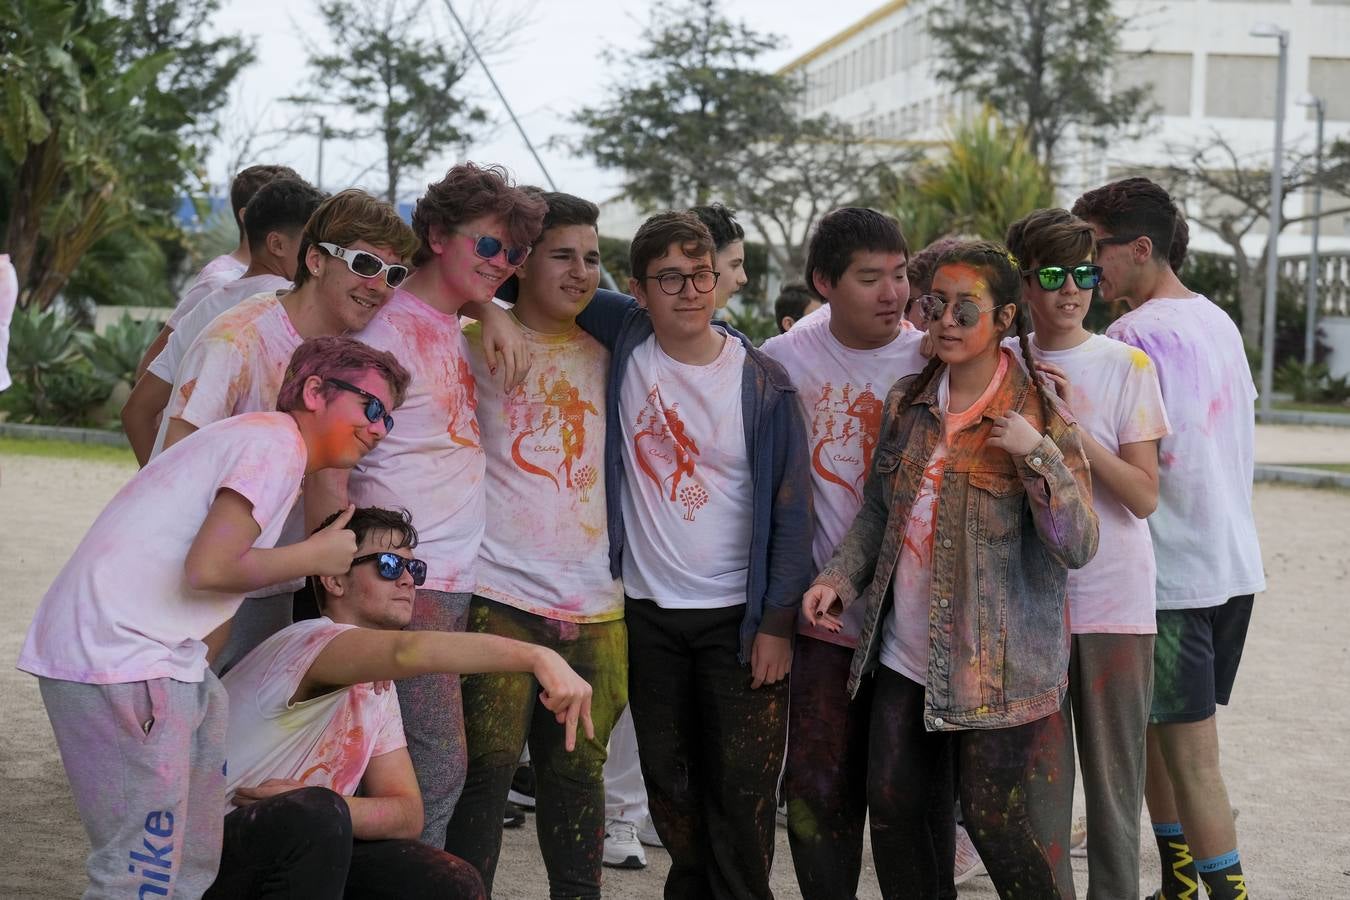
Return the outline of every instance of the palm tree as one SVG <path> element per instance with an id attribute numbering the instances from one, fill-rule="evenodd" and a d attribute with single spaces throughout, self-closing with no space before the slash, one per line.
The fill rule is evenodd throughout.
<path id="1" fill-rule="evenodd" d="M 975 117 L 958 125 L 934 156 L 918 164 L 894 185 L 892 208 L 914 247 L 920 247 L 943 235 L 956 233 L 1001 241 L 1009 224 L 1030 211 L 1053 204 L 1053 182 L 1023 135 L 1002 123 L 987 106 Z"/>

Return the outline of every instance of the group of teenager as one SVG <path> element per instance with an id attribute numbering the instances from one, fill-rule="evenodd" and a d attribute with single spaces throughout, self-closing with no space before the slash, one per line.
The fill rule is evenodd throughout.
<path id="1" fill-rule="evenodd" d="M 253 166 L 234 180 L 241 244 L 203 269 L 155 343 L 122 417 L 142 467 L 100 514 L 41 602 L 18 663 L 36 676 L 91 846 L 86 897 L 490 896 L 513 776 L 528 746 L 539 844 L 551 898 L 599 897 L 607 831 L 606 756 L 630 720 L 655 836 L 670 854 L 666 898 L 768 898 L 780 799 L 798 884 L 807 900 L 856 896 L 867 822 L 884 897 L 955 897 L 957 852 L 977 853 L 1001 897 L 1073 897 L 1069 849 L 1076 750 L 1086 789 L 1090 898 L 1139 897 L 1139 808 L 1146 797 L 1162 857 L 1160 899 L 1247 897 L 1219 763 L 1214 704 L 1227 703 L 1262 571 L 1250 507 L 1254 392 L 1238 332 L 1222 310 L 1178 281 L 1188 230 L 1172 198 L 1146 178 L 1124 179 L 1010 224 L 1005 243 L 946 239 L 913 254 L 894 218 L 862 207 L 833 210 L 814 226 L 802 286 L 786 292 L 777 312 L 782 333 L 758 347 L 716 315 L 745 281 L 743 231 L 720 205 L 652 215 L 631 240 L 628 294 L 602 289 L 596 205 L 571 195 L 514 186 L 500 168 L 460 164 L 428 188 L 406 225 L 389 205 L 355 188 L 326 197 L 285 168 Z M 1129 305 L 1103 337 L 1082 327 L 1093 296 Z"/>

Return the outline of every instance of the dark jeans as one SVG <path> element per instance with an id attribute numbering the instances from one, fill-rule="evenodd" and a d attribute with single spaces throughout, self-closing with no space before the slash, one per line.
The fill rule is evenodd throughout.
<path id="1" fill-rule="evenodd" d="M 854 650 L 801 635 L 797 636 L 791 677 L 787 757 L 784 785 L 788 814 L 788 838 L 797 880 L 804 900 L 852 900 L 856 895 L 861 869 L 867 806 L 867 760 L 872 679 L 866 680 L 852 703 L 845 691 Z"/>
<path id="2" fill-rule="evenodd" d="M 874 860 L 883 897 L 940 897 L 938 852 L 931 835 L 952 832 L 950 782 L 946 775 L 955 756 L 964 822 L 1001 897 L 1037 900 L 1073 896 L 1073 885 L 1057 885 L 1055 867 L 1032 826 L 1027 804 L 1027 785 L 1036 749 L 1046 738 L 1047 719 L 1009 728 L 929 733 L 923 726 L 924 687 L 883 666 L 878 668 L 873 694 L 868 792 Z M 945 824 L 936 820 L 946 810 Z"/>
<path id="3" fill-rule="evenodd" d="M 852 900 L 856 894 L 860 876 L 867 807 L 867 772 L 873 679 L 865 679 L 851 704 L 845 691 L 854 650 L 812 638 L 798 636 L 794 653 L 785 788 L 788 810 L 788 837 L 802 900 Z M 953 900 L 958 896 L 953 879 L 955 844 L 951 806 L 955 787 L 950 764 L 942 772 L 951 787 L 934 792 L 931 838 L 936 858 L 940 899 Z"/>
<path id="4" fill-rule="evenodd" d="M 529 673 L 493 673 L 464 676 L 462 685 L 469 764 L 465 785 L 447 829 L 445 849 L 477 866 L 490 893 L 500 852 L 507 793 L 526 740 L 536 775 L 536 824 L 540 849 L 549 877 L 549 893 L 551 898 L 600 898 L 604 829 L 604 766 L 609 735 L 627 700 L 627 638 L 623 620 L 580 624 L 548 619 L 475 595 L 470 606 L 468 631 L 507 637 L 547 647 L 559 653 L 592 687 L 593 740 L 578 729 L 576 749 L 565 750 L 563 728 L 537 698 L 541 686 Z"/>
<path id="5" fill-rule="evenodd" d="M 784 756 L 788 699 L 787 680 L 752 690 L 750 669 L 738 661 L 739 630 L 744 611 L 742 606 L 718 609 L 665 610 L 648 600 L 627 598 L 626 614 L 629 634 L 629 692 L 644 779 L 655 826 L 672 860 L 664 891 L 667 900 L 722 900 L 772 897 L 769 881 L 775 838 L 776 787 Z"/>
<path id="6" fill-rule="evenodd" d="M 463 860 L 414 840 L 354 840 L 347 800 L 327 788 L 309 787 L 272 797 L 234 811 L 225 817 L 222 856 L 216 881 L 204 896 L 209 900 L 306 897 L 311 898 L 421 898 L 443 900 L 478 900 L 486 895 L 475 869 Z"/>

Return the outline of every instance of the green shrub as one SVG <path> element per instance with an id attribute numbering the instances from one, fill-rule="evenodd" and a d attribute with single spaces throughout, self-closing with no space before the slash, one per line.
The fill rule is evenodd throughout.
<path id="1" fill-rule="evenodd" d="M 1291 360 L 1282 365 L 1274 374 L 1274 382 L 1276 389 L 1290 393 L 1295 401 L 1303 403 L 1317 402 L 1321 394 L 1324 383 L 1329 377 L 1328 367 L 1324 364 L 1314 364 L 1306 367 L 1301 361 Z"/>
<path id="2" fill-rule="evenodd" d="M 7 412 L 10 421 L 58 425 L 82 425 L 90 423 L 94 412 L 111 394 L 113 382 L 96 371 L 94 364 L 81 353 L 82 338 L 72 319 L 54 311 L 43 312 L 30 309 L 16 311 L 11 326 L 9 366 L 14 382 L 11 389 L 0 395 L 0 410 Z"/>
<path id="3" fill-rule="evenodd" d="M 96 373 L 87 359 L 76 357 L 63 368 L 49 372 L 37 380 L 16 379 L 12 387 L 0 396 L 0 409 L 6 412 L 10 421 L 25 423 L 68 426 L 93 426 L 98 424 L 94 415 L 112 393 L 112 383 Z"/>
<path id="4" fill-rule="evenodd" d="M 160 322 L 152 319 L 137 321 L 125 312 L 121 319 L 107 328 L 104 334 L 80 333 L 80 339 L 83 353 L 98 374 L 112 383 L 123 382 L 130 387 L 134 386 L 136 369 L 142 356 L 158 334 L 161 328 Z"/>
<path id="5" fill-rule="evenodd" d="M 1324 363 L 1316 363 L 1307 367 L 1301 361 L 1291 360 L 1280 367 L 1274 374 L 1275 388 L 1291 393 L 1295 402 L 1343 404 L 1350 400 L 1350 376 L 1331 378 L 1328 366 Z"/>
<path id="6" fill-rule="evenodd" d="M 773 315 L 765 315 L 761 310 L 748 304 L 737 305 L 733 297 L 733 304 L 718 312 L 717 317 L 724 320 L 750 339 L 756 347 L 779 332 Z"/>

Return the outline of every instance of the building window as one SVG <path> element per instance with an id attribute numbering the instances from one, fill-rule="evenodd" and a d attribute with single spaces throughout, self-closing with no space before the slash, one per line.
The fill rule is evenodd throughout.
<path id="1" fill-rule="evenodd" d="M 1329 58 L 1311 57 L 1309 63 L 1308 92 L 1324 100 L 1326 104 L 1326 119 L 1336 121 L 1350 121 L 1350 92 L 1346 92 L 1346 86 L 1350 84 L 1350 58 Z M 1315 113 L 1310 107 L 1305 113 L 1310 120 L 1315 117 Z"/>
<path id="2" fill-rule="evenodd" d="M 1150 86 L 1150 99 L 1163 116 L 1189 116 L 1191 111 L 1192 75 L 1192 55 L 1177 53 L 1149 53 L 1140 55 L 1125 56 L 1118 61 L 1115 72 L 1117 87 L 1126 88 Z"/>
<path id="3" fill-rule="evenodd" d="M 1207 56 L 1205 115 L 1216 118 L 1272 118 L 1274 113 L 1277 72 L 1277 56 L 1226 55 L 1217 54 Z"/>

